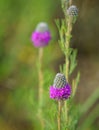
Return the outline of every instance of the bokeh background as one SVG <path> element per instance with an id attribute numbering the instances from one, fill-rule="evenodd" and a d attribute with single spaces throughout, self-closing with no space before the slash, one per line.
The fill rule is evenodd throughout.
<path id="1" fill-rule="evenodd" d="M 61 8 L 60 4 L 60 0 L 55 1 L 51 0 L 50 1 L 42 0 L 37 1 L 31 0 L 25 1 L 27 0 L 0 0 L 0 130 L 33 130 L 36 123 L 36 120 L 34 115 L 35 111 L 35 105 L 34 100 L 36 100 L 38 92 L 37 91 L 38 82 L 37 73 L 37 63 L 38 49 L 33 46 L 31 40 L 31 34 L 34 30 L 36 26 L 39 22 L 43 21 L 48 23 L 52 35 L 52 39 L 49 45 L 44 49 L 44 53 L 43 64 L 44 75 L 48 77 L 49 81 L 49 71 L 53 75 L 57 72 L 59 72 L 59 65 L 64 64 L 64 57 L 60 49 L 57 41 L 59 37 L 57 28 L 55 24 L 55 19 L 64 17 Z M 98 15 L 99 11 L 99 0 L 82 0 L 84 1 L 77 0 L 73 0 L 74 4 L 76 4 L 79 10 L 79 16 L 77 21 L 74 26 L 72 34 L 73 34 L 73 38 L 71 42 L 71 46 L 78 49 L 78 65 L 77 70 L 80 70 L 81 74 L 81 78 L 80 82 L 75 99 L 76 103 L 83 103 L 90 97 L 93 92 L 99 88 L 99 35 L 99 19 Z M 94 120 L 90 126 L 92 126 L 85 130 L 99 130 L 99 116 L 94 110 L 99 105 L 99 99 L 96 99 L 92 108 L 88 111 L 87 116 L 92 112 L 94 116 L 96 113 Z M 87 117 L 85 115 L 82 120 L 83 120 Z M 46 86 L 46 90 L 49 88 Z M 74 72 L 73 76 L 76 74 Z"/>

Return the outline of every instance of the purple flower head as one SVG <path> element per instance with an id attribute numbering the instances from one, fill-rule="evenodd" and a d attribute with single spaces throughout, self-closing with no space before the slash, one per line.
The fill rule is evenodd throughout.
<path id="1" fill-rule="evenodd" d="M 46 23 L 42 22 L 38 24 L 35 31 L 32 33 L 32 35 L 31 39 L 35 47 L 42 47 L 47 46 L 50 40 L 51 40 L 51 36 L 50 32 L 48 28 L 48 25 Z"/>
<path id="2" fill-rule="evenodd" d="M 50 87 L 50 98 L 58 100 L 62 100 L 67 99 L 70 97 L 71 93 L 71 89 L 70 85 L 66 82 L 66 79 L 64 75 L 60 73 L 58 73 L 55 78 L 54 80 L 54 84 L 51 86 Z"/>

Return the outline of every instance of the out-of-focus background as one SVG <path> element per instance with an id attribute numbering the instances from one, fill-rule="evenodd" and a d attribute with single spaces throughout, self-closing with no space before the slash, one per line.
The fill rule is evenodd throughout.
<path id="1" fill-rule="evenodd" d="M 34 30 L 37 24 L 42 21 L 47 22 L 51 31 L 52 39 L 49 45 L 44 49 L 43 68 L 47 77 L 48 75 L 48 69 L 51 73 L 55 73 L 59 71 L 59 65 L 64 63 L 64 57 L 59 47 L 58 40 L 58 31 L 55 24 L 55 19 L 64 17 L 61 8 L 60 4 L 60 0 L 55 1 L 51 0 L 50 1 L 42 0 L 37 1 L 31 0 L 25 1 L 27 0 L 16 0 L 18 1 L 10 0 L 0 0 L 0 130 L 32 130 L 36 122 L 37 121 L 33 122 L 35 119 L 34 115 L 35 111 L 33 102 L 32 98 L 36 100 L 38 82 L 37 75 L 37 63 L 38 49 L 33 46 L 31 40 L 31 34 Z M 84 0 L 82 1 L 78 0 L 74 0 L 74 4 L 76 4 L 79 10 L 79 16 L 77 21 L 74 26 L 72 34 L 73 34 L 73 38 L 71 42 L 71 46 L 78 49 L 78 65 L 77 70 L 80 70 L 81 74 L 81 78 L 80 82 L 75 99 L 76 103 L 82 103 L 87 100 L 94 91 L 99 88 L 99 41 L 98 37 L 99 33 L 99 19 L 98 15 L 99 11 L 99 0 Z M 91 128 L 87 130 L 99 130 L 99 117 L 97 114 Z M 99 100 L 96 100 L 93 107 L 90 109 L 89 113 L 96 107 L 99 102 Z"/>

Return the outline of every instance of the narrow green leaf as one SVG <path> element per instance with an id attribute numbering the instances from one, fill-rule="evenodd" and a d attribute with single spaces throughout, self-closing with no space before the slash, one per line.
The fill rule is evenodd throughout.
<path id="1" fill-rule="evenodd" d="M 76 67 L 77 66 L 77 62 L 76 58 L 77 54 L 77 50 L 75 49 L 76 50 L 73 49 L 70 56 L 70 69 L 69 74 L 71 74 Z"/>

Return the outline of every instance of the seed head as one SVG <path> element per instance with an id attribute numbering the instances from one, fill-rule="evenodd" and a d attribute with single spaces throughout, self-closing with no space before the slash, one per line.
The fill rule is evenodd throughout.
<path id="1" fill-rule="evenodd" d="M 38 24 L 36 28 L 36 31 L 39 32 L 44 32 L 49 31 L 48 24 L 44 22 L 42 22 Z"/>
<path id="2" fill-rule="evenodd" d="M 78 16 L 78 10 L 76 6 L 74 5 L 70 6 L 67 10 L 67 14 L 70 16 L 74 16 L 72 17 L 77 16 Z"/>
<path id="3" fill-rule="evenodd" d="M 66 84 L 66 79 L 64 74 L 58 73 L 57 73 L 55 77 L 53 86 L 58 87 L 56 88 L 61 88 L 65 86 Z"/>

